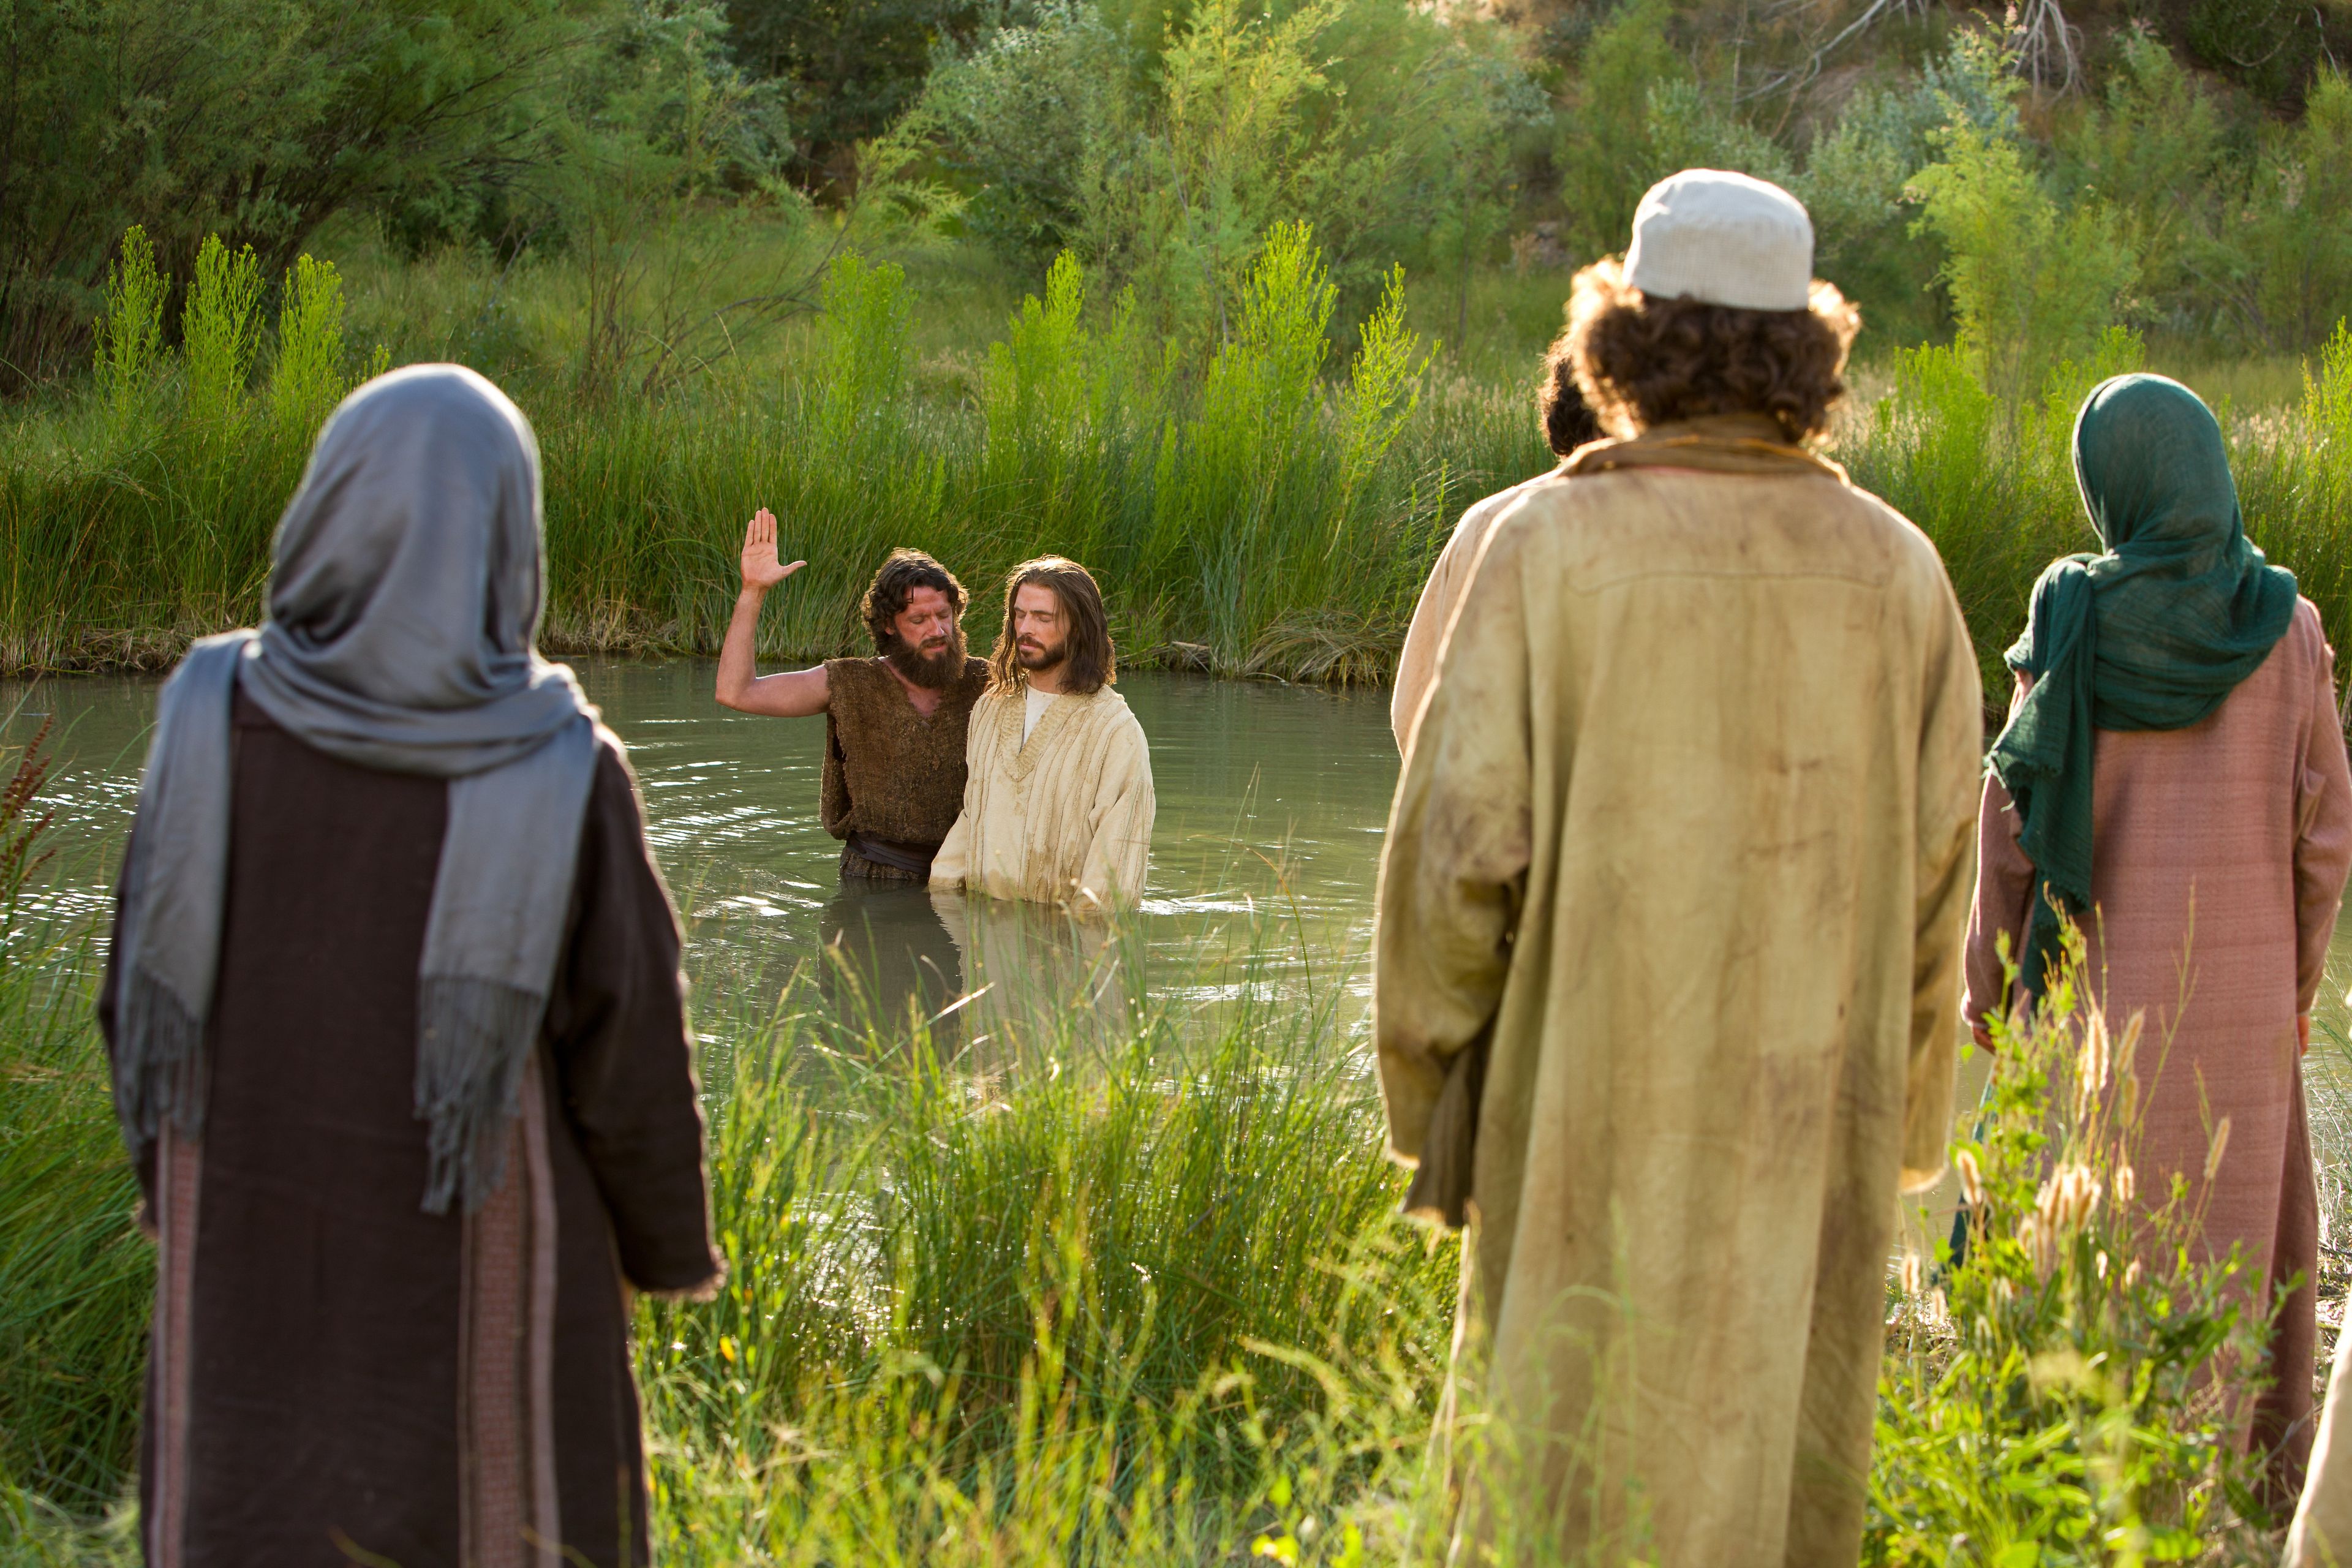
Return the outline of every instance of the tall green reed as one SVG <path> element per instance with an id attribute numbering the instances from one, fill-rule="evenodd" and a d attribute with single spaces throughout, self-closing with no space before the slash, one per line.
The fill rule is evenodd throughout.
<path id="1" fill-rule="evenodd" d="M 284 279 L 279 315 L 277 359 L 268 395 L 270 418 L 278 430 L 299 439 L 318 427 L 349 386 L 342 369 L 344 303 L 340 278 L 332 262 L 320 262 L 303 253 Z"/>
<path id="2" fill-rule="evenodd" d="M 1422 396 L 1424 362 L 1394 277 L 1346 381 L 1327 386 L 1330 293 L 1309 234 L 1294 226 L 1263 258 L 1231 344 L 1147 343 L 1117 300 L 1090 309 L 1077 261 L 1064 258 L 985 356 L 969 399 L 938 393 L 910 349 L 911 298 L 897 266 L 845 255 L 827 270 L 821 313 L 774 372 L 727 364 L 664 395 L 579 405 L 559 382 L 516 387 L 540 429 L 548 478 L 551 645 L 572 649 L 714 648 L 729 616 L 742 519 L 765 503 L 783 519 L 785 548 L 813 563 L 772 605 L 761 639 L 769 655 L 824 656 L 860 646 L 856 603 L 876 562 L 893 544 L 931 549 L 981 591 L 1018 559 L 1055 551 L 1085 560 L 1104 580 L 1126 658 L 1319 679 L 1371 679 L 1383 673 L 1426 565 L 1463 502 L 1546 461 L 1518 391 L 1459 380 Z M 0 601 L 0 662 L 13 667 L 166 658 L 189 637 L 257 615 L 269 528 L 299 471 L 302 425 L 220 414 L 222 309 L 234 258 L 221 251 L 205 264 L 192 346 L 127 441 L 104 441 L 73 399 L 33 415 L 0 468 L 0 528 L 16 566 Z M 299 270 L 280 322 L 274 374 L 290 385 L 323 357 L 304 348 Z M 273 407 L 314 402 L 272 385 Z"/>
<path id="3" fill-rule="evenodd" d="M 249 245 L 232 253 L 215 234 L 201 246 L 184 309 L 181 333 L 187 412 L 192 418 L 228 433 L 241 423 L 247 385 L 259 346 L 262 282 L 258 262 Z"/>
<path id="4" fill-rule="evenodd" d="M 131 1224 L 137 1192 L 121 1152 L 107 1072 L 89 1017 L 96 958 L 88 925 L 26 911 L 22 892 L 49 857 L 42 842 L 54 818 L 38 798 L 47 771 L 40 736 L 18 750 L 0 798 L 0 912 L 7 921 L 0 946 L 0 1518 L 12 1510 L 8 1495 L 33 1487 L 50 1503 L 89 1514 L 112 1501 L 134 1450 L 144 1357 L 144 1300 L 152 1286 L 152 1258 Z M 34 1510 L 18 1527 L 35 1528 Z"/>
<path id="5" fill-rule="evenodd" d="M 142 227 L 133 225 L 123 235 L 119 262 L 110 269 L 105 292 L 105 309 L 99 324 L 97 379 L 103 396 L 117 420 L 126 424 L 135 416 L 160 354 L 163 307 L 168 288 L 155 268 L 153 245 Z"/>
<path id="6" fill-rule="evenodd" d="M 1895 355 L 1893 389 L 1833 448 L 1858 483 L 1883 497 L 1927 531 L 1944 560 L 1983 665 L 1988 702 L 2000 707 L 2011 683 L 2000 657 L 2023 631 L 2034 579 L 2058 555 L 2100 548 L 2084 510 L 2072 466 L 2072 432 L 2080 404 L 2099 380 L 2145 367 L 2147 350 L 2135 332 L 2111 328 L 2086 356 L 2049 368 L 2037 400 L 2011 406 L 1987 391 L 1959 351 L 1933 344 Z M 2306 375 L 2305 395 L 2296 407 L 2242 416 L 2223 400 L 2216 409 L 2230 447 L 2248 534 L 2276 563 L 2293 570 L 2337 645 L 2352 635 L 2352 329 L 2342 329 Z"/>

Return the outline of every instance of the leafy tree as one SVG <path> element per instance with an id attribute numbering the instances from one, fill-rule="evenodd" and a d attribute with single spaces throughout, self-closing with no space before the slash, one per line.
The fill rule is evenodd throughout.
<path id="1" fill-rule="evenodd" d="M 2221 111 L 2212 94 L 2195 82 L 2155 36 L 2137 27 L 2126 34 L 2102 101 L 2095 105 L 2059 140 L 2059 152 L 2076 189 L 2095 193 L 2108 202 L 2140 264 L 2139 285 L 2152 312 L 2181 329 L 2202 327 L 2222 297 L 2213 286 L 2244 270 L 2219 233 L 2231 191 L 2244 186 L 2246 160 L 2234 154 Z"/>
<path id="2" fill-rule="evenodd" d="M 1115 283 L 1133 283 L 1143 311 L 1160 330 L 1232 331 L 1231 303 L 1273 225 L 1296 220 L 1313 226 L 1337 288 L 1370 303 L 1389 265 L 1464 264 L 1491 248 L 1508 218 L 1515 139 L 1549 121 L 1549 108 L 1497 27 L 1444 20 L 1403 0 L 1315 0 L 1267 8 L 1236 0 L 1202 0 L 1172 21 L 1142 2 L 1120 10 L 1094 0 L 1045 0 L 1022 24 L 1002 27 L 939 68 L 914 118 L 934 138 L 943 162 L 973 187 L 968 216 L 980 236 L 1029 266 L 1066 247 Z"/>
<path id="3" fill-rule="evenodd" d="M 1627 0 L 1619 11 L 1593 33 L 1582 54 L 1580 72 L 1560 121 L 1557 162 L 1571 246 L 1582 259 L 1620 251 L 1627 242 L 1633 213 L 1643 191 L 1668 172 L 1652 134 L 1650 107 L 1652 91 L 1689 81 L 1692 70 L 1665 36 L 1673 13 L 1671 0 Z"/>
<path id="4" fill-rule="evenodd" d="M 1942 240 L 1948 256 L 1941 274 L 1959 325 L 1958 346 L 1987 387 L 2013 406 L 2037 389 L 2045 367 L 2088 356 L 2116 315 L 2137 271 L 2137 261 L 2109 207 L 2094 198 L 2063 205 L 2043 182 L 2021 143 L 1962 122 L 1939 133 L 1942 160 L 1916 174 L 1910 187 L 1925 204 L 1917 228 Z"/>
<path id="5" fill-rule="evenodd" d="M 2352 230 L 2345 216 L 2352 211 L 2352 83 L 2342 71 L 2330 66 L 2315 79 L 2302 125 L 2273 135 L 2260 162 L 2252 198 L 2242 211 L 2242 233 L 2251 261 L 2246 309 L 2258 335 L 2273 347 L 2304 348 L 2319 343 L 2341 318 L 2352 313 Z"/>
<path id="6" fill-rule="evenodd" d="M 943 62 L 928 84 L 919 118 L 925 128 L 936 132 L 942 160 L 977 188 L 964 214 L 971 231 L 994 248 L 1032 264 L 1076 243 L 1088 224 L 1088 206 L 1109 171 L 1106 166 L 1138 132 L 1139 102 L 1128 81 L 1135 52 L 1094 6 L 1078 0 L 1047 0 L 1030 24 L 996 29 L 967 54 Z"/>
<path id="7" fill-rule="evenodd" d="M 548 90 L 576 53 L 593 42 L 621 0 L 398 0 L 356 6 L 332 0 L 13 0 L 0 18 L 0 378 L 17 386 L 79 359 L 116 239 L 133 223 L 144 226 L 165 274 L 185 279 L 204 236 L 217 231 L 233 248 L 253 247 L 268 276 L 282 271 L 322 219 L 353 205 L 446 200 L 501 173 L 533 150 L 532 133 L 551 110 Z"/>
<path id="8" fill-rule="evenodd" d="M 798 174 L 812 184 L 837 184 L 854 174 L 856 144 L 879 136 L 911 107 L 922 91 L 934 52 L 942 43 L 971 34 L 984 7 L 971 0 L 726 0 L 733 56 L 748 71 L 786 84 L 793 117 L 805 141 Z"/>
<path id="9" fill-rule="evenodd" d="M 1933 335 L 1945 322 L 1934 291 L 1939 258 L 1911 231 L 1917 213 L 1906 192 L 1913 177 L 1937 159 L 1934 138 L 1948 125 L 1965 124 L 1988 136 L 2014 136 L 2018 126 L 2013 100 L 2017 86 L 1998 41 L 1973 30 L 1958 33 L 1944 54 L 1927 61 L 1916 81 L 1900 87 L 1860 89 L 1828 132 L 1817 140 L 1790 189 L 1807 205 L 1816 233 L 1816 268 L 1861 307 L 1867 330 L 1878 340 L 1911 344 Z"/>

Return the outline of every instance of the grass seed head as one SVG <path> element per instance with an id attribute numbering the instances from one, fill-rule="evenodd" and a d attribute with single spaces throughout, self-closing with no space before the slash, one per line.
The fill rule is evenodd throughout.
<path id="1" fill-rule="evenodd" d="M 2231 1119 L 2225 1115 L 2220 1121 L 2214 1130 L 2204 1167 L 2204 1178 L 2209 1184 L 2215 1179 L 2223 1158 L 2231 1131 Z"/>

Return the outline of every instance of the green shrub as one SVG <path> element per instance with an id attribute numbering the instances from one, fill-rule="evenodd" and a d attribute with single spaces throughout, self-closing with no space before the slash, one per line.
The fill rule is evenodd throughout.
<path id="1" fill-rule="evenodd" d="M 2265 1319 L 2236 1248 L 2211 1264 L 2197 1260 L 2206 1188 L 2176 1173 L 2166 1190 L 2136 1174 L 2140 1123 L 2135 1062 L 2161 1061 L 2168 1042 L 2151 1037 L 2140 1015 L 2117 1024 L 2104 1016 L 2084 974 L 2080 935 L 2073 936 L 2068 967 L 2028 1026 L 1993 1026 L 1994 1072 L 1972 1133 L 1953 1151 L 1968 1209 L 1966 1261 L 1937 1271 L 1924 1254 L 1906 1259 L 1881 1388 L 1865 1563 L 2095 1564 L 2270 1562 L 2254 1466 L 2238 1447 L 2242 1402 L 2262 1386 Z M 2218 1127 L 2206 1180 L 2228 1134 Z"/>
<path id="2" fill-rule="evenodd" d="M 2314 79 L 2302 124 L 2273 134 L 2253 183 L 2253 195 L 2242 211 L 2225 214 L 2228 227 L 2245 236 L 2248 311 L 2263 341 L 2277 348 L 2300 349 L 2320 342 L 2338 320 L 2352 311 L 2352 236 L 2342 217 L 2352 206 L 2352 80 L 2331 65 Z"/>
<path id="3" fill-rule="evenodd" d="M 1940 160 L 1914 175 L 1909 188 L 1925 203 L 1918 227 L 1942 240 L 1948 256 L 1941 274 L 1959 325 L 1959 343 L 1989 387 L 2007 402 L 2019 403 L 2037 390 L 2043 367 L 2084 354 L 2117 316 L 2121 297 L 2136 276 L 2136 260 L 2102 205 L 2091 200 L 2063 207 L 2037 174 L 2020 143 L 1962 122 L 1939 132 Z"/>
<path id="4" fill-rule="evenodd" d="M 258 260 L 249 245 L 232 253 L 217 235 L 207 235 L 200 250 L 184 310 L 181 334 L 188 412 L 195 421 L 226 434 L 234 432 L 243 418 L 247 384 L 259 343 L 261 277 Z"/>
<path id="5" fill-rule="evenodd" d="M 270 384 L 270 413 L 278 428 L 299 439 L 308 438 L 348 387 L 342 373 L 344 303 L 340 278 L 332 262 L 318 262 L 305 253 L 286 276 L 279 315 L 277 359 Z"/>
<path id="6" fill-rule="evenodd" d="M 1646 187 L 1673 170 L 1663 166 L 1651 135 L 1650 103 L 1653 91 L 1687 79 L 1689 67 L 1666 39 L 1666 27 L 1673 12 L 1668 0 L 1625 0 L 1593 36 L 1581 55 L 1571 109 L 1562 116 L 1554 160 L 1559 170 L 1567 231 L 1574 256 L 1584 260 L 1621 251 L 1627 242 L 1634 208 Z"/>
<path id="7" fill-rule="evenodd" d="M 106 400 L 118 421 L 129 421 L 137 410 L 156 367 L 161 352 L 162 321 L 167 287 L 155 268 L 153 245 L 141 226 L 133 225 L 122 234 L 120 265 L 109 270 L 105 293 L 105 310 L 99 323 L 97 375 Z"/>
<path id="8" fill-rule="evenodd" d="M 1054 0 L 940 66 L 912 120 L 933 137 L 946 162 L 974 186 L 967 216 L 982 239 L 1024 266 L 1067 247 L 1115 288 L 1133 287 L 1143 319 L 1159 333 L 1228 336 L 1230 297 L 1242 286 L 1262 237 L 1276 221 L 1303 220 L 1315 229 L 1341 294 L 1370 302 L 1389 265 L 1477 262 L 1499 237 L 1507 220 L 1517 141 L 1549 121 L 1549 108 L 1502 31 L 1462 14 L 1445 20 L 1403 0 L 1326 0 L 1274 8 L 1215 0 L 1161 16 L 1119 17 L 1098 0 Z"/>

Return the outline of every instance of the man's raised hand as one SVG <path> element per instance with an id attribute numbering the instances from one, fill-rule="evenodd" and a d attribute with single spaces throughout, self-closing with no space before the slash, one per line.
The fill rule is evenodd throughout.
<path id="1" fill-rule="evenodd" d="M 776 520 L 770 510 L 762 507 L 748 524 L 740 561 L 743 585 L 746 590 L 766 592 L 806 564 L 805 561 L 779 563 L 776 539 Z"/>

